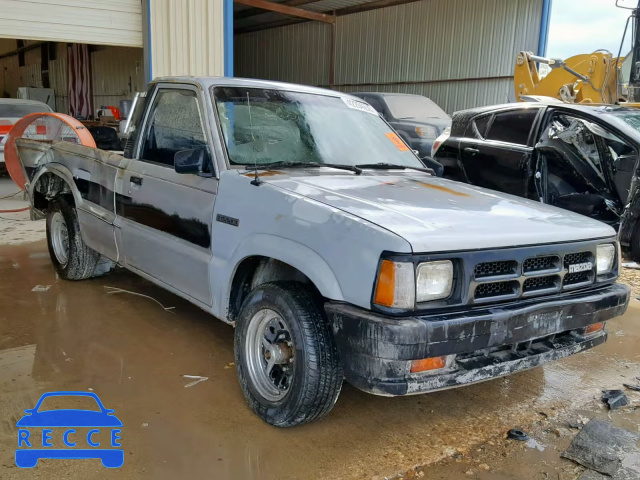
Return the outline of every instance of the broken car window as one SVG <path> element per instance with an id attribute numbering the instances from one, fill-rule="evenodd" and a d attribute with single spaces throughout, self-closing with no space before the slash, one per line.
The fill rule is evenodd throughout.
<path id="1" fill-rule="evenodd" d="M 183 89 L 159 89 L 154 101 L 149 120 L 146 139 L 144 143 L 141 158 L 147 160 L 170 166 L 174 166 L 174 156 L 178 151 L 199 148 L 208 149 L 202 125 L 197 96 L 194 91 Z"/>
<path id="2" fill-rule="evenodd" d="M 527 145 L 528 138 L 534 121 L 539 110 L 537 109 L 513 110 L 496 114 L 486 136 L 487 139 L 522 145 Z"/>
<path id="3" fill-rule="evenodd" d="M 219 87 L 214 89 L 215 102 L 230 163 L 236 165 L 268 164 L 274 162 L 299 163 L 328 163 L 348 165 L 387 163 L 413 167 L 423 167 L 421 162 L 369 105 L 363 102 L 348 101 L 340 97 L 277 90 L 231 87 Z"/>

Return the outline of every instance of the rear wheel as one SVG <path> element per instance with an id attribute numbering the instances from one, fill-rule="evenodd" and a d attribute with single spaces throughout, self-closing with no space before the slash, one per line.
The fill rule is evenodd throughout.
<path id="1" fill-rule="evenodd" d="M 81 236 L 76 209 L 62 198 L 58 197 L 50 201 L 46 217 L 46 228 L 48 248 L 51 260 L 57 273 L 61 278 L 69 280 L 80 280 L 90 278 L 107 272 L 110 268 L 111 262 L 105 259 L 97 252 L 87 246 Z"/>
<path id="2" fill-rule="evenodd" d="M 247 401 L 256 414 L 268 423 L 280 427 L 290 427 L 320 419 L 332 409 L 339 395 L 343 378 L 342 368 L 334 341 L 323 311 L 322 304 L 315 294 L 304 284 L 291 282 L 274 282 L 258 286 L 249 294 L 242 307 L 236 323 L 235 338 L 236 367 L 241 387 Z"/>

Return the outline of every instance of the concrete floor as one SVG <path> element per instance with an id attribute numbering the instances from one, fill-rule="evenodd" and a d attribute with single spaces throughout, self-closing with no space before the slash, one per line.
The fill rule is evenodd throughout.
<path id="1" fill-rule="evenodd" d="M 550 465 L 558 452 L 512 447 L 503 439 L 505 431 L 516 426 L 545 435 L 543 418 L 559 419 L 580 414 L 606 415 L 597 404 L 602 388 L 620 388 L 623 381 L 632 382 L 640 373 L 640 304 L 634 299 L 627 315 L 608 324 L 610 340 L 601 347 L 544 367 L 473 386 L 420 396 L 389 398 L 371 396 L 346 385 L 332 413 L 322 422 L 286 430 L 271 428 L 254 415 L 246 405 L 237 381 L 233 361 L 233 329 L 179 298 L 123 270 L 82 283 L 58 280 L 50 263 L 41 222 L 23 222 L 25 213 L 0 214 L 0 478 L 147 478 L 284 479 L 413 477 L 505 479 L 510 478 L 576 478 L 580 470 L 566 460 Z M 91 389 L 121 419 L 125 464 L 120 470 L 106 470 L 98 460 L 43 460 L 32 470 L 17 469 L 13 460 L 17 441 L 16 421 L 47 391 Z M 145 294 L 174 309 L 166 311 L 153 300 L 127 294 L 108 294 L 107 285 Z M 623 413 L 624 424 L 639 431 L 640 415 L 630 408 Z M 0 200 L 0 210 L 24 205 L 19 196 Z M 0 198 L 17 191 L 5 178 L 0 179 Z M 209 379 L 187 388 L 192 380 L 182 375 L 202 375 Z M 629 392 L 630 398 L 637 406 L 640 394 Z"/>

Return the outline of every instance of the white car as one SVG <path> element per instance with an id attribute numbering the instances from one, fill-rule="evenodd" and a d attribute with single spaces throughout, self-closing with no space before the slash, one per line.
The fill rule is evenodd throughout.
<path id="1" fill-rule="evenodd" d="M 4 157 L 4 145 L 7 139 L 7 135 L 15 123 L 21 118 L 29 114 L 43 112 L 52 112 L 53 110 L 47 104 L 38 101 L 22 99 L 2 98 L 0 101 L 0 173 L 5 172 Z"/>

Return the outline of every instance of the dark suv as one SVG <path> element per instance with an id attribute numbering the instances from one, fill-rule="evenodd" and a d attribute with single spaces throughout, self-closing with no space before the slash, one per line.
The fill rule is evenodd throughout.
<path id="1" fill-rule="evenodd" d="M 431 151 L 434 141 L 445 129 L 451 125 L 451 119 L 448 114 L 429 98 L 419 95 L 393 93 L 359 92 L 352 94 L 366 101 L 380 113 L 383 117 L 412 149 L 417 151 L 420 158 L 431 156 Z"/>
<path id="2" fill-rule="evenodd" d="M 471 109 L 454 113 L 451 130 L 442 134 L 435 142 L 433 158 L 444 166 L 444 177 L 555 205 L 603 221 L 619 229 L 620 244 L 629 249 L 633 259 L 640 259 L 640 196 L 638 192 L 638 153 L 640 149 L 640 109 L 615 106 L 596 106 L 564 104 L 519 103 Z"/>

